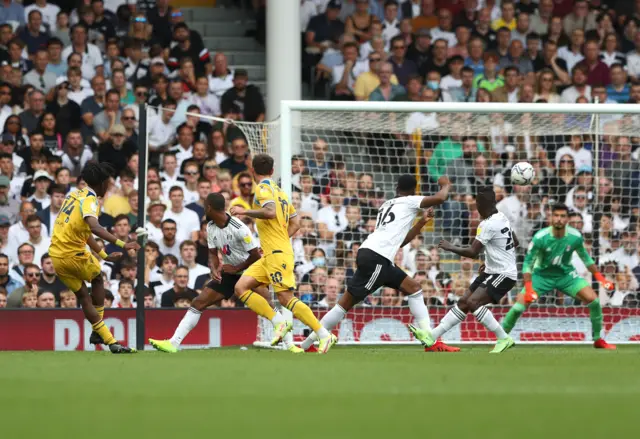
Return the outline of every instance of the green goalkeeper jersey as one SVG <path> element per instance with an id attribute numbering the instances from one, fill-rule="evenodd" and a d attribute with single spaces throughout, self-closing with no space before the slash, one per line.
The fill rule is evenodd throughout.
<path id="1" fill-rule="evenodd" d="M 543 274 L 546 276 L 560 276 L 568 274 L 576 270 L 571 261 L 574 250 L 587 267 L 595 263 L 585 249 L 582 234 L 577 230 L 567 225 L 564 237 L 560 238 L 553 237 L 553 227 L 548 227 L 537 232 L 534 236 L 529 246 L 528 251 L 523 264 L 523 273 Z"/>

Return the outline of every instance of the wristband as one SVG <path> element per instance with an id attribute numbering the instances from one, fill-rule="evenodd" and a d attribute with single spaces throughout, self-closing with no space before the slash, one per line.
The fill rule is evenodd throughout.
<path id="1" fill-rule="evenodd" d="M 106 259 L 108 256 L 108 255 L 104 249 L 100 251 L 98 255 L 99 255 L 101 259 L 106 260 Z"/>
<path id="2" fill-rule="evenodd" d="M 123 248 L 125 246 L 125 242 L 119 239 L 117 239 L 115 243 L 118 247 Z"/>
<path id="3" fill-rule="evenodd" d="M 595 272 L 593 276 L 599 282 L 604 283 L 602 282 L 607 282 L 606 278 L 599 272 Z"/>

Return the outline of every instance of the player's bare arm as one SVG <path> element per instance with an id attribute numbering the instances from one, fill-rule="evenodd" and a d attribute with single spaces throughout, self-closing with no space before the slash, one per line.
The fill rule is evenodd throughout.
<path id="1" fill-rule="evenodd" d="M 430 208 L 423 212 L 423 216 L 412 228 L 408 233 L 401 245 L 403 247 L 413 240 L 421 231 L 424 226 L 431 220 L 435 217 L 434 209 Z"/>
<path id="2" fill-rule="evenodd" d="M 287 231 L 289 237 L 292 237 L 300 228 L 301 227 L 300 222 L 298 215 L 289 218 L 289 222 Z"/>
<path id="3" fill-rule="evenodd" d="M 442 249 L 456 254 L 460 256 L 474 259 L 483 251 L 484 245 L 479 241 L 474 239 L 470 247 L 462 247 L 456 246 L 449 242 L 445 240 L 441 240 L 438 247 Z"/>
<path id="4" fill-rule="evenodd" d="M 216 282 L 221 282 L 221 277 L 220 262 L 217 248 L 209 248 L 209 266 L 211 271 L 211 275 L 212 279 Z"/>
<path id="5" fill-rule="evenodd" d="M 249 257 L 243 262 L 241 264 L 235 265 L 226 264 L 222 266 L 222 272 L 229 274 L 235 274 L 243 271 L 261 258 L 260 252 L 258 248 L 253 248 L 249 253 Z"/>
<path id="6" fill-rule="evenodd" d="M 102 239 L 113 244 L 117 245 L 125 250 L 139 250 L 140 246 L 136 241 L 132 241 L 125 243 L 120 240 L 100 225 L 96 217 L 92 216 L 88 216 L 83 219 L 89 226 L 92 233 Z"/>
<path id="7" fill-rule="evenodd" d="M 275 202 L 270 202 L 264 205 L 261 209 L 255 210 L 247 210 L 239 206 L 232 206 L 229 212 L 232 216 L 245 215 L 257 219 L 262 219 L 267 220 L 276 218 L 276 209 Z"/>
<path id="8" fill-rule="evenodd" d="M 90 236 L 87 243 L 93 252 L 100 255 L 103 250 L 99 245 L 93 236 Z M 109 254 L 103 259 L 109 262 L 115 262 L 122 257 L 122 252 L 114 252 Z"/>
<path id="9" fill-rule="evenodd" d="M 448 198 L 449 191 L 451 187 L 451 184 L 447 176 L 443 176 L 438 179 L 438 183 L 441 189 L 434 195 L 424 197 L 420 205 L 420 207 L 424 209 L 444 203 Z"/>

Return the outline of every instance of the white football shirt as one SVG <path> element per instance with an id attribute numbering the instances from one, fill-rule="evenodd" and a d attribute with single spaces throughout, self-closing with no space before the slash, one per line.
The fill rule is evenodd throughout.
<path id="1" fill-rule="evenodd" d="M 420 205 L 424 197 L 422 196 L 406 196 L 392 199 L 385 202 L 379 209 L 374 232 L 368 236 L 360 248 L 367 248 L 386 258 L 393 263 L 396 254 L 407 234 L 412 227 L 418 213 L 421 210 Z"/>
<path id="2" fill-rule="evenodd" d="M 222 264 L 238 265 L 244 262 L 248 257 L 248 252 L 258 247 L 249 228 L 243 223 L 235 218 L 228 216 L 228 221 L 225 227 L 220 228 L 211 220 L 207 226 L 207 237 L 209 249 L 220 249 L 222 253 Z"/>
<path id="3" fill-rule="evenodd" d="M 477 229 L 476 239 L 484 245 L 485 255 L 485 274 L 501 274 L 513 280 L 517 280 L 517 272 L 515 244 L 512 238 L 511 226 L 508 218 L 503 213 L 499 212 L 494 214 L 480 223 Z"/>

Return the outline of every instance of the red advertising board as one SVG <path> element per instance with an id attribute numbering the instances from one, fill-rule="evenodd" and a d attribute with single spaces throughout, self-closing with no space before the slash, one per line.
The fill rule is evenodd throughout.
<path id="1" fill-rule="evenodd" d="M 81 310 L 0 310 L 0 350 L 96 350 L 94 346 L 89 344 L 89 336 L 91 332 L 91 325 L 85 320 Z M 253 312 L 247 309 L 235 310 L 206 310 L 202 315 L 198 324 L 185 340 L 183 344 L 184 348 L 195 347 L 213 347 L 251 344 L 256 340 L 257 317 Z M 160 339 L 169 338 L 184 315 L 185 309 L 172 309 L 166 310 L 152 309 L 146 311 L 146 336 Z M 136 328 L 135 310 L 131 309 L 125 310 L 106 310 L 105 321 L 116 338 L 129 346 L 135 346 Z"/>
<path id="2" fill-rule="evenodd" d="M 95 350 L 88 342 L 92 327 L 84 320 L 81 310 L 0 310 L 0 350 Z M 591 325 L 587 307 L 533 307 L 522 316 L 512 333 L 516 341 L 571 342 L 591 340 Z M 375 342 L 386 341 L 406 342 L 412 339 L 405 325 L 413 320 L 408 308 L 369 308 L 361 307 L 351 311 L 335 331 L 343 342 Z M 252 344 L 256 339 L 258 319 L 254 313 L 246 309 L 226 310 L 208 310 L 203 313 L 199 323 L 182 344 L 186 348 L 213 347 Z M 604 333 L 608 341 L 615 343 L 640 342 L 640 308 L 604 308 Z M 163 310 L 146 310 L 146 336 L 156 338 L 169 338 L 184 315 L 183 309 Z M 130 346 L 135 346 L 135 310 L 107 310 L 104 320 L 118 339 Z M 493 341 L 494 337 L 470 315 L 467 320 L 446 335 L 443 339 L 450 342 L 480 342 Z M 447 311 L 443 308 L 430 308 L 430 314 L 433 326 L 437 324 Z M 493 307 L 492 311 L 498 320 L 502 320 L 509 307 Z M 296 339 L 302 340 L 304 326 L 297 320 L 294 328 Z"/>

